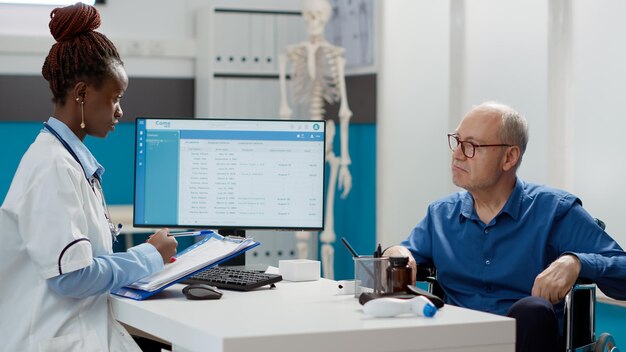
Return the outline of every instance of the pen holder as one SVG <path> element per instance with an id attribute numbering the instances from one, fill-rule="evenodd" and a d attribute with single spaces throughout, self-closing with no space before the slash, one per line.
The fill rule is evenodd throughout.
<path id="1" fill-rule="evenodd" d="M 389 258 L 385 257 L 375 258 L 371 256 L 360 256 L 354 258 L 355 289 L 354 293 L 356 299 L 364 292 L 381 294 L 391 292 L 388 284 L 387 273 L 387 269 L 389 266 Z"/>

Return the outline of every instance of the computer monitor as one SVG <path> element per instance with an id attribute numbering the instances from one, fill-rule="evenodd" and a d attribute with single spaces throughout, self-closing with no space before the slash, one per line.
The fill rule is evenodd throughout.
<path id="1" fill-rule="evenodd" d="M 134 221 L 134 227 L 200 228 L 224 230 L 269 229 L 322 230 L 324 222 L 325 121 L 279 120 L 137 118 L 136 123 Z"/>

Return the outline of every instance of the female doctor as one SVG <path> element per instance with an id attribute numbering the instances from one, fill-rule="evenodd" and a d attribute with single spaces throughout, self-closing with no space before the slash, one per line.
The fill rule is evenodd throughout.
<path id="1" fill-rule="evenodd" d="M 104 170 L 82 142 L 86 135 L 105 138 L 122 116 L 120 101 L 128 85 L 128 78 L 116 48 L 104 35 L 94 31 L 100 24 L 99 13 L 93 6 L 78 3 L 71 6 L 53 9 L 49 28 L 56 41 L 45 60 L 42 71 L 51 88 L 55 105 L 54 113 L 22 158 L 0 212 L 0 282 L 0 340 L 4 351 L 141 351 L 130 336 L 114 318 L 108 303 L 108 292 L 161 270 L 176 251 L 176 240 L 168 235 L 167 229 L 160 230 L 145 243 L 132 248 L 124 253 L 112 253 L 112 243 L 119 230 L 111 224 L 100 184 Z"/>

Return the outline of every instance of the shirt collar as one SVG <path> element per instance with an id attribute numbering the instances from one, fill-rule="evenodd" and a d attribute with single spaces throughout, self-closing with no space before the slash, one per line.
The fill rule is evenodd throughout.
<path id="1" fill-rule="evenodd" d="M 470 219 L 476 218 L 478 217 L 473 214 L 475 213 L 473 205 L 474 203 L 473 198 L 469 192 L 467 191 L 463 191 L 461 195 L 461 216 L 466 217 L 464 218 Z"/>
<path id="2" fill-rule="evenodd" d="M 513 190 L 509 198 L 500 213 L 506 213 L 510 215 L 514 220 L 518 219 L 521 209 L 522 202 L 524 194 L 524 187 L 525 185 L 523 181 L 516 177 L 516 182 Z"/>
<path id="3" fill-rule="evenodd" d="M 57 133 L 67 144 L 76 155 L 85 173 L 86 177 L 90 180 L 96 177 L 100 180 L 105 170 L 81 140 L 70 130 L 68 126 L 59 120 L 51 116 L 47 122 L 50 127 L 54 129 Z"/>
<path id="4" fill-rule="evenodd" d="M 516 182 L 513 190 L 504 206 L 498 214 L 496 218 L 502 213 L 506 213 L 514 219 L 518 218 L 520 212 L 523 195 L 524 182 L 518 178 L 516 178 Z M 473 198 L 469 192 L 464 191 L 461 197 L 461 216 L 473 220 L 477 220 L 478 217 L 474 209 L 474 202 Z"/>

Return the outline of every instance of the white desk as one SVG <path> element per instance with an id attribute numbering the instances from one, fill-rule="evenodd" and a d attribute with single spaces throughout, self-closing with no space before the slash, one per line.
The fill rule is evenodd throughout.
<path id="1" fill-rule="evenodd" d="M 223 297 L 219 300 L 197 301 L 187 301 L 181 291 L 183 285 L 175 285 L 146 301 L 138 301 L 112 296 L 113 310 L 118 320 L 126 324 L 171 342 L 175 351 L 297 351 L 301 352 L 314 351 L 388 351 L 493 352 L 514 351 L 515 323 L 513 319 L 446 305 L 434 318 L 406 315 L 393 318 L 372 318 L 365 315 L 354 296 L 336 296 L 336 282 L 322 279 L 318 281 L 294 283 L 284 281 L 278 283 L 275 289 L 263 289 L 251 292 L 224 291 Z"/>

